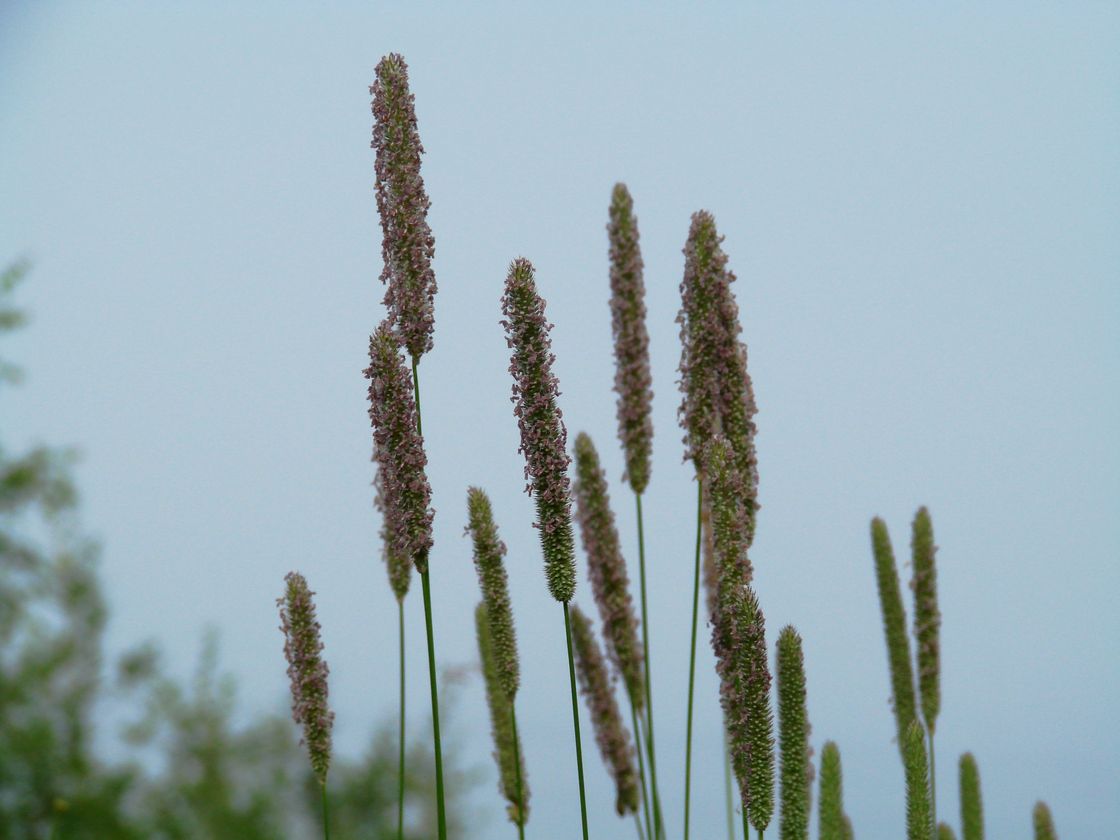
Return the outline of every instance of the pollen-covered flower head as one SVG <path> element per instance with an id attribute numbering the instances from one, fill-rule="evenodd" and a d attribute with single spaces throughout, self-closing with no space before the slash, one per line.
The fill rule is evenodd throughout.
<path id="1" fill-rule="evenodd" d="M 525 457 L 526 490 L 534 497 L 549 589 L 554 598 L 565 603 L 573 597 L 575 588 L 575 564 L 569 477 L 567 471 L 570 459 L 566 452 L 567 434 L 556 400 L 559 394 L 558 381 L 551 369 L 554 359 L 548 334 L 552 327 L 545 315 L 545 305 L 536 288 L 533 266 L 527 259 L 519 258 L 511 262 L 502 299 L 503 325 L 511 355 L 510 371 L 513 377 L 512 400 L 520 432 L 520 451 Z"/>
<path id="2" fill-rule="evenodd" d="M 612 326 L 616 362 L 615 389 L 618 395 L 617 414 L 620 438 L 626 454 L 626 470 L 624 478 L 638 495 L 645 491 L 649 481 L 653 430 L 651 416 L 652 389 L 642 261 L 637 220 L 633 213 L 633 201 L 625 184 L 617 183 L 613 189 L 608 222 Z"/>
<path id="3" fill-rule="evenodd" d="M 376 152 L 376 199 L 382 227 L 382 253 L 384 264 L 381 279 L 389 284 L 384 299 L 397 338 L 415 360 L 431 348 L 434 321 L 433 306 L 437 283 L 431 265 L 434 254 L 434 240 L 426 217 L 430 204 L 419 170 L 423 150 L 418 133 L 413 94 L 409 91 L 407 63 L 396 53 L 385 56 L 377 66 L 375 83 L 370 87 L 374 120 L 372 147 Z"/>
<path id="4" fill-rule="evenodd" d="M 618 814 L 637 813 L 640 795 L 639 778 L 634 762 L 635 752 L 616 701 L 611 679 L 590 622 L 578 607 L 571 607 L 571 630 L 576 666 L 581 692 L 586 700 L 601 755 L 616 784 L 616 810 Z"/>
<path id="5" fill-rule="evenodd" d="M 749 541 L 753 541 L 757 503 L 757 460 L 754 441 L 756 428 L 753 418 L 757 411 L 747 364 L 747 348 L 739 339 L 741 328 L 738 308 L 731 290 L 735 276 L 727 267 L 728 260 L 721 247 L 723 237 L 719 235 L 712 215 L 705 210 L 694 213 L 685 249 L 685 273 L 681 284 L 682 308 L 677 320 L 681 327 L 682 351 L 679 382 L 683 397 L 678 413 L 685 432 L 685 456 L 702 469 L 703 450 L 715 434 L 723 434 L 731 445 L 744 486 L 744 507 L 746 512 Z"/>
<path id="6" fill-rule="evenodd" d="M 575 450 L 576 471 L 575 492 L 577 514 L 583 543 L 588 559 L 588 572 L 603 627 L 603 635 L 609 655 L 618 673 L 622 676 L 633 703 L 639 712 L 643 707 L 644 695 L 643 653 L 638 634 L 638 623 L 629 589 L 629 581 L 610 502 L 605 472 L 601 467 L 597 452 L 588 434 L 581 433 L 576 437 Z"/>
<path id="7" fill-rule="evenodd" d="M 284 652 L 288 665 L 287 671 L 291 685 L 293 721 L 302 726 L 302 742 L 307 746 L 312 767 L 320 785 L 325 784 L 331 756 L 331 731 L 335 715 L 328 708 L 328 666 L 321 656 L 323 645 L 320 639 L 320 625 L 317 620 L 311 592 L 304 577 L 295 571 L 285 576 L 286 586 L 285 595 L 277 601 L 280 611 L 280 628 L 285 637 Z"/>
<path id="8" fill-rule="evenodd" d="M 374 506 L 382 515 L 380 534 L 382 546 L 382 558 L 385 563 L 391 587 L 398 602 L 402 602 L 410 588 L 412 566 L 408 557 L 397 553 L 390 534 L 386 504 L 379 467 L 375 472 L 373 484 L 375 489 Z M 374 459 L 375 463 L 379 461 L 375 454 Z"/>
<path id="9" fill-rule="evenodd" d="M 377 460 L 389 550 L 399 557 L 408 558 L 421 573 L 425 573 L 432 540 L 433 513 L 430 507 L 431 490 L 426 474 L 426 458 L 422 437 L 416 427 L 416 410 L 411 376 L 389 324 L 386 320 L 377 329 L 370 339 L 370 365 L 364 373 L 369 380 L 369 413 L 373 426 L 374 455 Z"/>
<path id="10" fill-rule="evenodd" d="M 503 563 L 506 547 L 499 537 L 488 495 L 479 488 L 471 486 L 468 490 L 468 531 L 472 537 L 474 561 L 483 596 L 483 603 L 488 623 L 488 633 L 497 677 L 505 694 L 512 701 L 519 687 L 519 665 L 516 639 L 506 573 Z"/>

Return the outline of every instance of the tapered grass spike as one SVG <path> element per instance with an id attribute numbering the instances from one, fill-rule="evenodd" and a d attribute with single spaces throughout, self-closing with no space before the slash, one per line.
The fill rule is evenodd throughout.
<path id="1" fill-rule="evenodd" d="M 842 784 L 842 770 L 840 753 L 836 744 L 828 740 L 821 749 L 818 816 L 819 826 L 819 840 L 845 840 Z"/>
<path id="2" fill-rule="evenodd" d="M 906 780 L 907 822 L 907 840 L 929 840 L 933 830 L 932 813 L 929 795 L 929 770 L 926 755 L 924 730 L 918 720 L 911 720 L 904 737 L 904 760 Z"/>
<path id="3" fill-rule="evenodd" d="M 910 723 L 916 719 L 915 693 L 909 646 L 906 630 L 906 620 L 896 565 L 887 527 L 883 520 L 877 517 L 871 522 L 871 534 L 875 567 L 892 687 L 892 705 L 896 721 L 896 736 L 900 752 L 905 760 L 905 739 Z"/>
<path id="4" fill-rule="evenodd" d="M 497 652 L 494 648 L 489 610 L 483 601 L 477 606 L 475 614 L 476 630 L 481 667 L 483 674 L 495 748 L 494 755 L 499 770 L 499 791 L 507 802 L 507 814 L 510 821 L 521 828 L 527 822 L 529 793 L 523 758 L 518 744 L 512 698 L 507 694 L 501 678 Z"/>
<path id="5" fill-rule="evenodd" d="M 574 493 L 581 536 L 588 562 L 588 574 L 602 624 L 602 635 L 612 663 L 624 682 L 629 695 L 640 713 L 644 707 L 644 666 L 641 645 L 638 634 L 638 622 L 629 588 L 629 580 L 611 507 L 606 477 L 592 440 L 586 433 L 580 432 L 574 446 L 576 473 Z"/>
<path id="6" fill-rule="evenodd" d="M 843 834 L 844 840 L 854 840 L 854 829 L 850 818 L 846 813 L 843 817 Z"/>
<path id="7" fill-rule="evenodd" d="M 959 778 L 962 840 L 984 840 L 984 826 L 980 778 L 977 762 L 971 753 L 967 752 L 961 755 L 959 762 Z"/>
<path id="8" fill-rule="evenodd" d="M 616 701 L 610 676 L 589 620 L 577 606 L 570 608 L 572 637 L 575 653 L 576 668 L 581 691 L 586 700 L 601 755 L 615 782 L 616 790 L 616 811 L 621 816 L 637 812 L 640 802 L 639 778 L 635 765 L 635 752 Z"/>
<path id="9" fill-rule="evenodd" d="M 512 390 L 515 415 L 518 421 L 521 443 L 519 451 L 525 455 L 527 490 L 534 499 L 549 591 L 556 600 L 567 603 L 573 597 L 576 583 L 575 554 L 571 514 L 571 497 L 568 473 L 567 434 L 556 400 L 560 386 L 552 370 L 553 359 L 549 334 L 552 327 L 545 315 L 545 303 L 538 293 L 532 264 L 523 257 L 511 262 L 502 299 L 503 325 L 506 332 L 507 344 L 512 351 L 510 369 L 514 381 Z"/>
<path id="10" fill-rule="evenodd" d="M 801 638 L 793 627 L 787 625 L 778 636 L 776 660 L 781 788 L 780 793 L 780 840 L 807 840 L 810 811 L 809 798 L 810 772 L 805 673 Z"/>
<path id="11" fill-rule="evenodd" d="M 468 508 L 467 530 L 472 537 L 473 555 L 488 620 L 490 645 L 498 680 L 507 698 L 512 701 L 519 687 L 519 660 L 506 571 L 503 563 L 506 547 L 499 537 L 489 498 L 479 487 L 470 487 L 467 492 Z"/>
<path id="12" fill-rule="evenodd" d="M 940 706 L 940 654 L 939 633 L 941 617 L 938 607 L 935 556 L 937 548 L 934 542 L 931 519 L 927 509 L 923 507 L 917 511 L 912 524 L 912 564 L 913 574 L 911 585 L 914 595 L 915 610 L 914 633 L 917 647 L 916 652 L 919 693 L 923 719 L 930 734 L 934 733 Z"/>
<path id="13" fill-rule="evenodd" d="M 955 834 L 950 826 L 944 822 L 939 822 L 937 828 L 937 840 L 956 840 Z"/>
<path id="14" fill-rule="evenodd" d="M 311 591 L 304 576 L 294 570 L 285 576 L 285 595 L 277 600 L 281 621 L 280 628 L 284 636 L 284 652 L 288 665 L 287 672 L 291 686 L 293 721 L 302 726 L 302 742 L 307 748 L 314 775 L 324 790 L 331 759 L 334 714 L 328 707 L 328 681 L 329 669 L 321 654 L 324 647 L 320 637 L 321 628 L 318 621 Z"/>
<path id="15" fill-rule="evenodd" d="M 434 254 L 434 239 L 426 217 L 430 204 L 420 172 L 421 157 L 424 151 L 418 134 L 413 95 L 409 90 L 407 65 L 402 56 L 394 53 L 386 56 L 377 65 L 375 82 L 370 88 L 374 121 L 371 146 L 376 152 L 376 171 L 375 190 L 382 231 L 383 282 L 389 284 L 384 299 L 394 334 L 415 362 L 432 347 L 436 282 L 431 264 Z"/>
<path id="16" fill-rule="evenodd" d="M 1034 807 L 1032 817 L 1033 815 L 1034 836 L 1035 840 L 1058 840 L 1051 813 L 1046 803 L 1042 801 L 1038 801 Z"/>

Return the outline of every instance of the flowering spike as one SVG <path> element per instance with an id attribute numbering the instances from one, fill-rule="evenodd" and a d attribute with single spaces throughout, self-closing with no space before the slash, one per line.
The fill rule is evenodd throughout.
<path id="1" fill-rule="evenodd" d="M 412 567 L 408 557 L 400 554 L 394 548 L 389 528 L 389 520 L 380 469 L 376 469 L 373 483 L 375 490 L 374 506 L 382 515 L 380 534 L 382 545 L 382 558 L 386 565 L 391 587 L 398 602 L 402 602 L 410 587 Z M 374 461 L 380 461 L 375 454 Z"/>
<path id="2" fill-rule="evenodd" d="M 421 573 L 427 572 L 428 554 L 432 545 L 432 511 L 430 507 L 431 492 L 425 470 L 427 461 L 422 438 L 416 427 L 416 412 L 411 377 L 387 319 L 370 338 L 370 366 L 364 372 L 369 381 L 369 414 L 373 425 L 374 451 L 378 464 L 389 549 L 400 557 L 410 559 Z"/>
<path id="3" fill-rule="evenodd" d="M 1036 840 L 1057 840 L 1057 836 L 1052 817 L 1048 806 L 1043 801 L 1038 801 L 1035 806 L 1033 812 L 1034 836 Z"/>
<path id="4" fill-rule="evenodd" d="M 910 724 L 916 717 L 915 698 L 909 646 L 905 629 L 906 621 L 894 556 L 887 528 L 882 519 L 876 517 L 871 524 L 871 533 L 878 588 L 892 684 L 892 703 L 897 725 L 897 739 L 900 751 L 905 755 L 905 735 Z"/>
<path id="5" fill-rule="evenodd" d="M 619 547 L 619 540 L 610 503 L 605 473 L 590 437 L 580 432 L 575 443 L 576 476 L 575 493 L 577 513 L 583 544 L 588 556 L 588 572 L 603 627 L 603 635 L 607 650 L 618 673 L 622 676 L 636 710 L 641 712 L 644 700 L 643 654 L 637 631 L 638 623 L 630 593 L 626 566 Z"/>
<path id="6" fill-rule="evenodd" d="M 960 757 L 959 766 L 960 797 L 962 840 L 983 840 L 984 833 L 982 803 L 978 765 L 972 753 L 965 753 Z"/>
<path id="7" fill-rule="evenodd" d="M 635 752 L 615 699 L 610 677 L 589 620 L 577 606 L 571 607 L 571 631 L 581 692 L 587 701 L 601 755 L 616 783 L 616 811 L 621 816 L 627 813 L 636 813 L 639 805 L 639 780 L 634 761 Z"/>
<path id="8" fill-rule="evenodd" d="M 514 727 L 512 695 L 507 693 L 502 683 L 499 660 L 491 632 L 492 620 L 485 602 L 477 606 L 475 615 L 477 637 L 495 748 L 494 755 L 499 774 L 499 791 L 508 802 L 507 813 L 510 821 L 517 825 L 525 826 L 528 819 L 529 792 L 523 754 L 518 743 Z"/>
<path id="9" fill-rule="evenodd" d="M 489 626 L 488 632 L 494 665 L 498 681 L 507 698 L 512 701 L 519 687 L 519 665 L 515 630 L 513 622 L 507 577 L 502 558 L 506 555 L 506 546 L 500 539 L 493 518 L 491 503 L 486 493 L 478 487 L 469 487 L 468 492 L 468 530 L 472 536 L 474 561 L 478 575 Z"/>
<path id="10" fill-rule="evenodd" d="M 769 702 L 771 678 L 768 666 L 763 615 L 754 592 L 750 588 L 751 567 L 746 554 L 746 524 L 743 515 L 743 499 L 737 490 L 741 486 L 736 464 L 729 442 L 717 435 L 706 448 L 703 470 L 707 483 L 706 491 L 712 508 L 713 542 L 718 588 L 711 639 L 721 683 L 721 704 L 728 733 L 731 762 L 739 783 L 742 802 L 751 824 L 760 832 L 768 826 L 773 810 L 774 761 L 773 717 Z"/>
<path id="11" fill-rule="evenodd" d="M 281 629 L 285 636 L 284 653 L 288 663 L 287 673 L 291 683 L 293 721 L 302 726 L 303 732 L 302 743 L 307 745 L 313 771 L 320 784 L 325 785 L 331 757 L 331 731 L 335 715 L 328 708 L 328 667 L 321 657 L 323 645 L 320 639 L 320 625 L 316 619 L 314 602 L 305 578 L 297 572 L 290 572 L 285 576 L 286 586 L 285 596 L 276 600 L 280 609 Z"/>
<path id="12" fill-rule="evenodd" d="M 845 817 L 843 809 L 842 788 L 842 770 L 840 753 L 836 744 L 828 740 L 822 748 L 821 759 L 819 803 L 819 840 L 845 840 Z"/>
<path id="13" fill-rule="evenodd" d="M 628 481 L 636 494 L 644 493 L 649 481 L 653 430 L 651 418 L 652 389 L 642 261 L 637 220 L 633 213 L 633 201 L 625 184 L 619 183 L 613 187 L 607 228 L 609 241 L 612 328 L 616 361 L 615 390 L 618 395 L 617 413 L 620 439 L 626 453 L 626 469 L 623 480 Z"/>
<path id="14" fill-rule="evenodd" d="M 377 64 L 375 81 L 371 88 L 374 123 L 371 147 L 376 150 L 376 198 L 383 232 L 382 253 L 384 265 L 380 280 L 389 283 L 384 300 L 398 341 L 406 348 L 414 361 L 431 348 L 434 322 L 433 306 L 437 283 L 430 263 L 434 255 L 434 240 L 426 218 L 430 204 L 420 172 L 420 160 L 424 150 L 418 134 L 413 95 L 409 90 L 407 65 L 401 55 L 393 53 L 386 56 Z"/>
<path id="15" fill-rule="evenodd" d="M 928 731 L 933 735 L 940 704 L 940 658 L 939 631 L 941 620 L 937 599 L 935 552 L 931 518 L 927 509 L 923 507 L 918 510 L 912 524 L 912 546 L 913 574 L 911 585 L 914 595 L 915 616 L 914 631 L 916 642 L 917 672 L 922 714 Z"/>
<path id="16" fill-rule="evenodd" d="M 558 381 L 552 371 L 554 359 L 548 334 L 552 327 L 545 318 L 545 303 L 537 292 L 533 267 L 528 260 L 519 257 L 511 263 L 502 300 L 503 321 L 508 345 L 512 351 L 510 371 L 513 376 L 512 398 L 521 436 L 519 451 L 525 455 L 527 491 L 534 497 L 549 590 L 556 601 L 567 602 L 574 596 L 576 575 L 568 474 L 567 433 L 556 400 L 559 393 Z"/>
<path id="17" fill-rule="evenodd" d="M 780 840 L 807 840 L 809 819 L 809 794 L 812 772 L 808 734 L 805 675 L 801 638 L 792 626 L 786 626 L 780 633 L 777 644 L 777 678 L 781 787 Z"/>
<path id="18" fill-rule="evenodd" d="M 907 840 L 927 840 L 931 835 L 933 825 L 930 798 L 928 766 L 925 744 L 925 733 L 921 725 L 916 719 L 911 719 L 903 739 L 903 751 L 906 781 L 907 815 Z"/>
<path id="19" fill-rule="evenodd" d="M 735 276 L 727 267 L 727 257 L 720 246 L 724 238 L 717 233 L 714 217 L 705 210 L 694 213 L 685 249 L 685 273 L 681 284 L 682 308 L 676 321 L 681 325 L 682 355 L 679 370 L 683 399 L 678 413 L 685 431 L 685 458 L 694 460 L 699 470 L 707 443 L 718 433 L 723 434 L 731 445 L 743 483 L 749 541 L 753 540 L 757 502 L 757 462 L 754 443 L 756 428 L 753 418 L 757 411 L 750 377 L 747 371 L 747 348 L 739 339 L 740 328 L 738 308 L 730 289 Z"/>
<path id="20" fill-rule="evenodd" d="M 937 828 L 937 840 L 956 840 L 955 834 L 950 826 L 943 822 L 939 822 Z"/>

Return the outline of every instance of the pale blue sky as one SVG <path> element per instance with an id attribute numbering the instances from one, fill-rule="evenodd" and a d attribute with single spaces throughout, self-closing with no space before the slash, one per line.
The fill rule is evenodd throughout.
<path id="1" fill-rule="evenodd" d="M 694 489 L 680 457 L 676 386 L 678 285 L 690 212 L 709 208 L 727 237 L 758 401 L 762 506 L 753 564 L 771 639 L 791 621 L 804 635 L 814 747 L 834 738 L 842 750 L 847 804 L 860 838 L 900 836 L 905 810 L 867 530 L 872 515 L 884 515 L 903 556 L 914 509 L 931 507 L 939 551 L 943 628 L 943 711 L 937 727 L 940 809 L 956 825 L 956 756 L 970 748 L 980 761 L 990 837 L 1027 836 L 1034 799 L 1048 800 L 1063 838 L 1102 838 L 1120 819 L 1118 563 L 1120 306 L 1120 14 L 1109 4 L 928 6 L 706 4 L 691 11 L 665 4 L 548 15 L 507 7 L 242 4 L 235 12 L 215 4 L 5 3 L 0 19 L 0 262 L 25 253 L 36 265 L 22 296 L 35 321 L 7 350 L 29 370 L 28 385 L 3 405 L 4 440 L 73 442 L 86 454 L 79 473 L 88 524 L 104 541 L 113 651 L 145 635 L 159 639 L 179 673 L 188 673 L 206 623 L 222 629 L 224 663 L 239 675 L 248 710 L 281 707 L 286 686 L 274 603 L 287 570 L 301 568 L 318 592 L 341 749 L 354 753 L 373 722 L 395 712 L 396 612 L 377 553 L 363 371 L 368 335 L 382 317 L 368 85 L 380 56 L 399 50 L 411 65 L 437 252 L 436 346 L 420 368 L 437 523 L 432 561 L 438 657 L 447 666 L 475 661 L 472 615 L 478 592 L 463 529 L 468 484 L 489 490 L 506 544 L 525 675 L 519 705 L 533 795 L 532 835 L 545 840 L 579 832 L 560 610 L 548 597 L 522 475 L 498 302 L 508 260 L 529 256 L 548 301 L 568 429 L 593 434 L 613 480 L 623 468 L 615 438 L 604 222 L 612 183 L 629 183 L 642 230 L 655 379 L 655 463 L 648 501 L 653 660 L 661 777 L 670 825 L 679 830 Z M 722 815 L 716 679 L 701 633 L 694 837 L 719 837 Z M 510 837 L 495 790 L 481 686 L 474 680 L 450 715 L 486 776 L 474 803 L 490 821 L 472 837 Z M 585 749 L 594 837 L 626 836 L 588 729 Z M 414 724 L 426 714 L 421 601 L 407 601 Z M 625 549 L 634 555 L 632 498 L 613 483 Z M 591 606 L 583 573 L 577 600 Z"/>

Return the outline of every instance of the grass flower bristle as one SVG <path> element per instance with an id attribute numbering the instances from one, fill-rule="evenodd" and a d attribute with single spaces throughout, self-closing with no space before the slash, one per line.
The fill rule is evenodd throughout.
<path id="1" fill-rule="evenodd" d="M 375 82 L 370 88 L 374 125 L 371 146 L 376 152 L 376 199 L 382 227 L 382 252 L 384 267 L 380 278 L 389 285 L 384 299 L 396 337 L 415 361 L 432 347 L 436 282 L 431 264 L 434 254 L 434 240 L 427 219 L 430 204 L 420 172 L 421 157 L 424 151 L 418 133 L 413 94 L 409 91 L 407 63 L 396 53 L 385 56 L 377 65 Z"/>
<path id="2" fill-rule="evenodd" d="M 616 362 L 615 389 L 618 395 L 617 413 L 620 439 L 626 454 L 626 469 L 624 477 L 636 494 L 642 494 L 649 483 L 653 431 L 651 417 L 652 387 L 642 262 L 637 221 L 633 213 L 633 201 L 625 184 L 619 183 L 613 187 L 607 228 L 609 244 L 612 329 Z"/>
<path id="3" fill-rule="evenodd" d="M 494 757 L 499 771 L 499 791 L 508 803 L 507 816 L 515 825 L 524 826 L 528 819 L 529 790 L 523 756 L 516 735 L 512 697 L 506 690 L 501 677 L 499 659 L 492 634 L 492 619 L 486 603 L 482 602 L 477 606 L 475 614 L 477 636 L 481 666 L 490 714 L 492 731 L 495 746 Z"/>
<path id="4" fill-rule="evenodd" d="M 583 545 L 587 554 L 589 578 L 602 623 L 602 633 L 608 653 L 617 671 L 622 677 L 635 708 L 640 712 L 644 704 L 643 655 L 625 561 L 621 553 L 614 515 L 611 509 L 606 477 L 593 443 L 588 435 L 580 432 L 575 443 L 576 480 L 574 485 L 577 513 Z"/>
<path id="5" fill-rule="evenodd" d="M 780 840 L 807 840 L 810 812 L 809 790 L 812 779 L 806 700 L 806 682 L 801 638 L 792 626 L 786 626 L 778 636 L 776 657 L 781 788 L 780 793 Z"/>
<path id="6" fill-rule="evenodd" d="M 422 438 L 417 429 L 415 400 L 411 375 L 388 323 L 384 321 L 370 339 L 370 365 L 364 373 L 369 380 L 369 413 L 373 428 L 375 456 L 378 460 L 379 476 L 389 551 L 410 559 L 420 573 L 425 573 L 432 540 L 433 512 L 430 507 L 431 490 L 426 474 L 427 461 Z"/>
<path id="7" fill-rule="evenodd" d="M 615 782 L 616 788 L 616 811 L 620 816 L 637 812 L 640 802 L 639 778 L 635 765 L 635 752 L 616 701 L 610 676 L 589 619 L 574 605 L 571 609 L 572 638 L 580 689 L 586 700 L 601 755 Z"/>
<path id="8" fill-rule="evenodd" d="M 977 762 L 971 753 L 967 752 L 961 755 L 959 762 L 959 778 L 962 840 L 984 840 L 984 827 L 980 778 Z"/>
<path id="9" fill-rule="evenodd" d="M 512 701 L 519 687 L 519 660 L 506 572 L 503 562 L 507 547 L 499 538 L 489 498 L 481 488 L 469 487 L 468 492 L 468 530 L 472 538 L 474 562 L 483 596 L 483 603 L 488 615 L 490 645 L 498 680 L 507 697 Z"/>
<path id="10" fill-rule="evenodd" d="M 321 655 L 324 646 L 320 638 L 321 628 L 317 618 L 311 591 L 305 578 L 297 572 L 289 572 L 285 577 L 285 595 L 277 600 L 281 621 L 280 628 L 285 637 L 284 652 L 288 665 L 287 673 L 291 684 L 293 721 L 302 726 L 302 741 L 307 747 L 313 771 L 320 785 L 325 785 L 331 758 L 331 733 L 334 717 L 328 706 L 328 667 Z"/>
<path id="11" fill-rule="evenodd" d="M 522 257 L 511 262 L 502 299 L 503 320 L 508 346 L 512 351 L 510 371 L 513 376 L 513 401 L 521 438 L 520 451 L 526 458 L 525 476 L 528 482 L 527 489 L 536 501 L 537 521 L 545 562 L 549 591 L 556 600 L 567 603 L 574 596 L 576 577 L 569 477 L 567 471 L 570 459 L 567 453 L 567 433 L 556 401 L 559 394 L 558 382 L 552 371 L 553 357 L 549 335 L 552 326 L 545 317 L 545 302 L 537 292 L 532 264 Z"/>
<path id="12" fill-rule="evenodd" d="M 916 718 L 915 694 L 909 645 L 906 630 L 906 620 L 894 555 L 886 525 L 882 519 L 876 517 L 871 524 L 871 535 L 878 590 L 889 663 L 892 691 L 892 705 L 896 721 L 897 742 L 901 753 L 905 756 L 905 736 L 910 725 Z"/>

